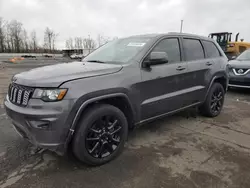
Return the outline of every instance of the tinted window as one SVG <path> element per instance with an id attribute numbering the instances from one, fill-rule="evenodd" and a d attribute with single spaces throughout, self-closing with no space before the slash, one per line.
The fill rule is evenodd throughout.
<path id="1" fill-rule="evenodd" d="M 193 39 L 183 39 L 183 44 L 185 52 L 187 62 L 188 61 L 196 60 L 203 59 L 204 59 L 204 51 L 202 46 L 199 40 Z"/>
<path id="2" fill-rule="evenodd" d="M 203 43 L 205 47 L 207 53 L 207 57 L 209 58 L 213 58 L 221 56 L 220 55 L 220 53 L 217 48 L 213 42 L 205 41 L 203 41 Z"/>
<path id="3" fill-rule="evenodd" d="M 242 61 L 246 60 L 250 60 L 250 50 L 247 50 L 245 51 L 236 58 L 238 60 L 244 60 Z"/>
<path id="4" fill-rule="evenodd" d="M 181 58 L 180 53 L 179 40 L 176 38 L 168 38 L 170 39 L 165 39 L 161 41 L 157 44 L 153 50 L 153 52 L 166 52 L 168 56 L 169 62 L 180 62 Z"/>

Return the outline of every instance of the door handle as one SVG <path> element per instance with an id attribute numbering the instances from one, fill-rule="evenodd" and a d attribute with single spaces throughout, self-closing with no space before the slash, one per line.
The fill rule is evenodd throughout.
<path id="1" fill-rule="evenodd" d="M 207 66 L 210 66 L 214 63 L 209 62 L 206 63 Z"/>
<path id="2" fill-rule="evenodd" d="M 182 66 L 178 66 L 176 69 L 176 70 L 181 71 L 186 69 L 186 68 Z"/>

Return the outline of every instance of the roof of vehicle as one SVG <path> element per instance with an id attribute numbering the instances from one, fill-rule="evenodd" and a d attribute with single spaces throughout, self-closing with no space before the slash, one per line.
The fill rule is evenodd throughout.
<path id="1" fill-rule="evenodd" d="M 174 35 L 186 37 L 191 37 L 207 40 L 211 40 L 212 41 L 214 40 L 206 36 L 197 35 L 197 34 L 183 33 L 174 32 L 170 32 L 165 35 Z"/>
<path id="2" fill-rule="evenodd" d="M 209 33 L 212 35 L 221 34 L 233 34 L 230 32 L 217 32 L 213 33 Z"/>
<path id="3" fill-rule="evenodd" d="M 214 41 L 214 40 L 208 37 L 204 36 L 202 36 L 194 34 L 184 33 L 174 32 L 171 32 L 167 33 L 157 33 L 151 34 L 135 35 L 129 37 L 143 37 L 148 38 L 146 37 L 151 38 L 160 38 L 166 36 L 179 36 L 188 37 L 192 37 L 200 39 Z"/>

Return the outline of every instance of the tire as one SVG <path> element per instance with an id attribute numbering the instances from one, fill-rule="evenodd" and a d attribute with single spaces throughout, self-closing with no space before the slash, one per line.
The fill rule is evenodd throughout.
<path id="1" fill-rule="evenodd" d="M 216 82 L 216 83 L 213 84 L 208 93 L 207 97 L 205 101 L 199 109 L 201 114 L 207 117 L 215 117 L 219 115 L 223 107 L 224 101 L 225 91 L 222 85 L 221 84 Z M 221 107 L 216 107 L 218 105 Z M 221 95 L 218 94 L 221 93 Z"/>
<path id="2" fill-rule="evenodd" d="M 128 125 L 127 120 L 125 116 L 121 110 L 111 105 L 105 104 L 99 104 L 89 108 L 82 118 L 77 126 L 78 128 L 75 134 L 72 147 L 73 153 L 77 159 L 84 163 L 89 165 L 94 166 L 102 165 L 114 159 L 120 155 L 124 148 L 124 145 L 127 139 L 128 131 Z M 106 151 L 106 152 L 109 155 L 99 154 Z"/>

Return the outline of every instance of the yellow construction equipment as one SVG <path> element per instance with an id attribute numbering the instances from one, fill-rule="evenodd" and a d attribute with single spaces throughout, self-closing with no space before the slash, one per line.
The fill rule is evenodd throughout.
<path id="1" fill-rule="evenodd" d="M 217 41 L 217 42 L 221 47 L 229 59 L 231 59 L 240 54 L 247 49 L 249 49 L 250 47 L 250 42 L 244 42 L 244 39 L 242 39 L 239 41 L 238 42 L 239 33 L 236 34 L 235 41 L 232 41 L 232 33 L 228 32 L 222 32 L 218 33 L 213 33 L 209 34 L 209 37 L 212 38 Z"/>

